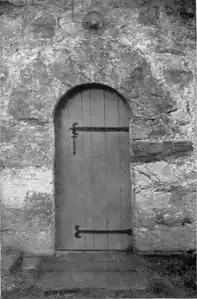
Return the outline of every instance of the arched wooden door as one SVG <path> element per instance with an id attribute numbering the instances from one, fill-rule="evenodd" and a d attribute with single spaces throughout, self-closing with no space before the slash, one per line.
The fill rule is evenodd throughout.
<path id="1" fill-rule="evenodd" d="M 130 178 L 129 127 L 129 109 L 122 99 L 115 92 L 99 88 L 95 88 L 80 91 L 70 99 L 64 109 L 61 110 L 56 139 L 56 242 L 56 250 L 124 250 L 132 244 L 132 236 L 123 232 L 124 230 L 131 229 L 131 220 L 132 214 L 131 210 L 130 189 L 131 189 Z M 75 225 L 80 225 L 80 229 L 89 230 L 89 232 L 80 233 L 81 239 L 75 236 L 76 230 Z M 81 130 L 74 132 L 71 129 L 76 121 L 78 123 L 77 128 L 81 127 Z M 73 133 L 77 133 L 74 139 Z M 121 231 L 116 233 L 114 230 Z"/>

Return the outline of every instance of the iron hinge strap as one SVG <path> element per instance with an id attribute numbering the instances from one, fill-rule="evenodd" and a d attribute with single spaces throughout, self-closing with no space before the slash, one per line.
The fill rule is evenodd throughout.
<path id="1" fill-rule="evenodd" d="M 77 225 L 75 227 L 75 237 L 77 238 L 81 238 L 81 235 L 80 234 L 109 234 L 126 234 L 132 236 L 133 234 L 133 233 L 132 229 L 118 230 L 94 230 L 84 229 L 80 229 L 80 227 L 81 226 Z"/>
<path id="2" fill-rule="evenodd" d="M 73 155 L 77 154 L 76 153 L 76 143 L 75 139 L 78 137 L 78 133 L 76 133 L 80 131 L 83 132 L 129 132 L 129 127 L 104 127 L 86 126 L 78 126 L 78 124 L 79 123 L 75 122 L 69 130 L 73 131 L 72 132 L 73 144 Z"/>
<path id="3" fill-rule="evenodd" d="M 92 132 L 128 132 L 129 130 L 129 128 L 127 127 L 76 127 L 75 131 Z"/>

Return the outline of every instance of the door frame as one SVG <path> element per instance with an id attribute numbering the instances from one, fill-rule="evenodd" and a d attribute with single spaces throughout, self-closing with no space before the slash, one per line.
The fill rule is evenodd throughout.
<path id="1" fill-rule="evenodd" d="M 57 243 L 57 228 L 56 224 L 57 220 L 56 208 L 57 204 L 57 193 L 61 191 L 57 181 L 58 164 L 57 160 L 58 154 L 57 148 L 58 140 L 58 129 L 60 125 L 61 117 L 61 111 L 66 108 L 68 103 L 76 94 L 81 92 L 87 90 L 98 88 L 101 88 L 107 91 L 116 93 L 123 101 L 127 108 L 131 112 L 131 107 L 126 99 L 116 90 L 112 88 L 107 85 L 98 83 L 86 83 L 88 84 L 83 84 L 75 86 L 68 90 L 64 95 L 60 97 L 54 108 L 53 113 L 54 135 L 54 160 L 53 164 L 54 188 L 54 237 L 53 235 L 54 241 L 54 249 L 56 253 L 61 251 L 65 252 L 69 251 L 74 252 L 75 250 L 68 250 L 58 248 Z M 130 198 L 131 206 L 133 207 L 133 184 L 134 174 L 130 166 L 130 183 L 131 181 L 130 187 L 131 189 L 130 194 Z M 130 145 L 131 143 L 131 113 L 130 113 L 129 117 L 130 121 L 128 125 L 129 127 L 129 131 Z M 132 208 L 131 215 L 131 225 L 133 229 L 134 209 Z M 132 239 L 132 246 L 131 250 L 134 251 L 134 233 Z M 84 249 L 82 250 L 77 250 L 75 251 L 93 251 Z M 109 250 L 101 250 L 104 251 L 111 251 Z M 131 160 L 130 163 L 131 166 Z M 124 250 L 119 250 L 122 251 Z"/>

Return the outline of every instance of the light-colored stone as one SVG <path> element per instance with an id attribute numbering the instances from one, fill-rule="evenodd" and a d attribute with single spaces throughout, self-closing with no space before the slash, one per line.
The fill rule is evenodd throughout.
<path id="1" fill-rule="evenodd" d="M 195 123 L 196 116 L 195 111 L 194 81 L 195 65 L 195 42 L 191 33 L 196 30 L 180 27 L 182 21 L 173 22 L 164 9 L 154 6 L 154 10 L 149 9 L 140 14 L 139 5 L 121 6 L 115 7 L 107 5 L 103 11 L 104 27 L 102 32 L 94 34 L 83 28 L 82 17 L 88 6 L 88 1 L 79 1 L 78 6 L 63 8 L 61 3 L 33 6 L 28 10 L 22 7 L 15 10 L 10 10 L 0 19 L 1 35 L 3 48 L 0 72 L 0 78 L 2 86 L 1 103 L 2 112 L 1 133 L 2 141 L 1 160 L 1 201 L 6 208 L 4 226 L 8 224 L 8 214 L 10 218 L 9 226 L 17 230 L 3 235 L 3 241 L 5 245 L 15 244 L 33 252 L 44 252 L 53 251 L 54 239 L 54 208 L 53 185 L 54 135 L 53 119 L 55 106 L 59 103 L 59 98 L 71 88 L 77 85 L 94 82 L 108 85 L 123 95 L 131 108 L 130 136 L 131 140 L 131 158 L 132 202 L 134 213 L 133 223 L 135 247 L 141 250 L 183 250 L 195 247 L 196 233 L 196 224 L 195 220 L 196 204 L 195 182 L 197 173 L 194 154 L 197 149 Z M 14 4 L 25 3 L 21 1 L 14 0 Z M 162 146 L 166 148 L 162 157 Z M 146 150 L 141 150 L 146 143 Z M 31 203 L 37 202 L 37 207 Z M 194 148 L 190 147 L 193 142 Z"/>

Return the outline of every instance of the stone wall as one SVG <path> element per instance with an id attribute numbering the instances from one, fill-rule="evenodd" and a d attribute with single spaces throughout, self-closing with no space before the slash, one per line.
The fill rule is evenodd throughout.
<path id="1" fill-rule="evenodd" d="M 160 250 L 184 250 L 195 248 L 196 236 L 196 168 L 194 156 L 196 152 L 195 129 L 194 74 L 195 58 L 195 40 L 192 34 L 195 29 L 195 20 L 188 21 L 189 26 L 180 19 L 167 15 L 165 10 L 161 8 L 157 14 L 156 23 L 145 22 L 141 15 L 139 6 L 133 1 L 133 5 L 127 6 L 109 3 L 102 12 L 104 24 L 100 29 L 91 31 L 83 28 L 82 20 L 88 8 L 88 1 L 84 1 L 72 10 L 71 4 L 64 6 L 60 3 L 48 3 L 44 1 L 40 5 L 36 1 L 22 6 L 7 6 L 0 18 L 1 36 L 3 43 L 3 58 L 0 65 L 2 137 L 1 176 L 3 213 L 2 220 L 3 229 L 10 229 L 9 233 L 3 232 L 3 245 L 24 247 L 29 251 L 47 252 L 53 251 L 54 229 L 53 167 L 54 149 L 54 133 L 53 116 L 54 108 L 60 98 L 71 88 L 77 85 L 96 82 L 107 85 L 115 89 L 126 98 L 131 108 L 131 167 L 134 243 L 136 248 L 143 251 Z"/>

